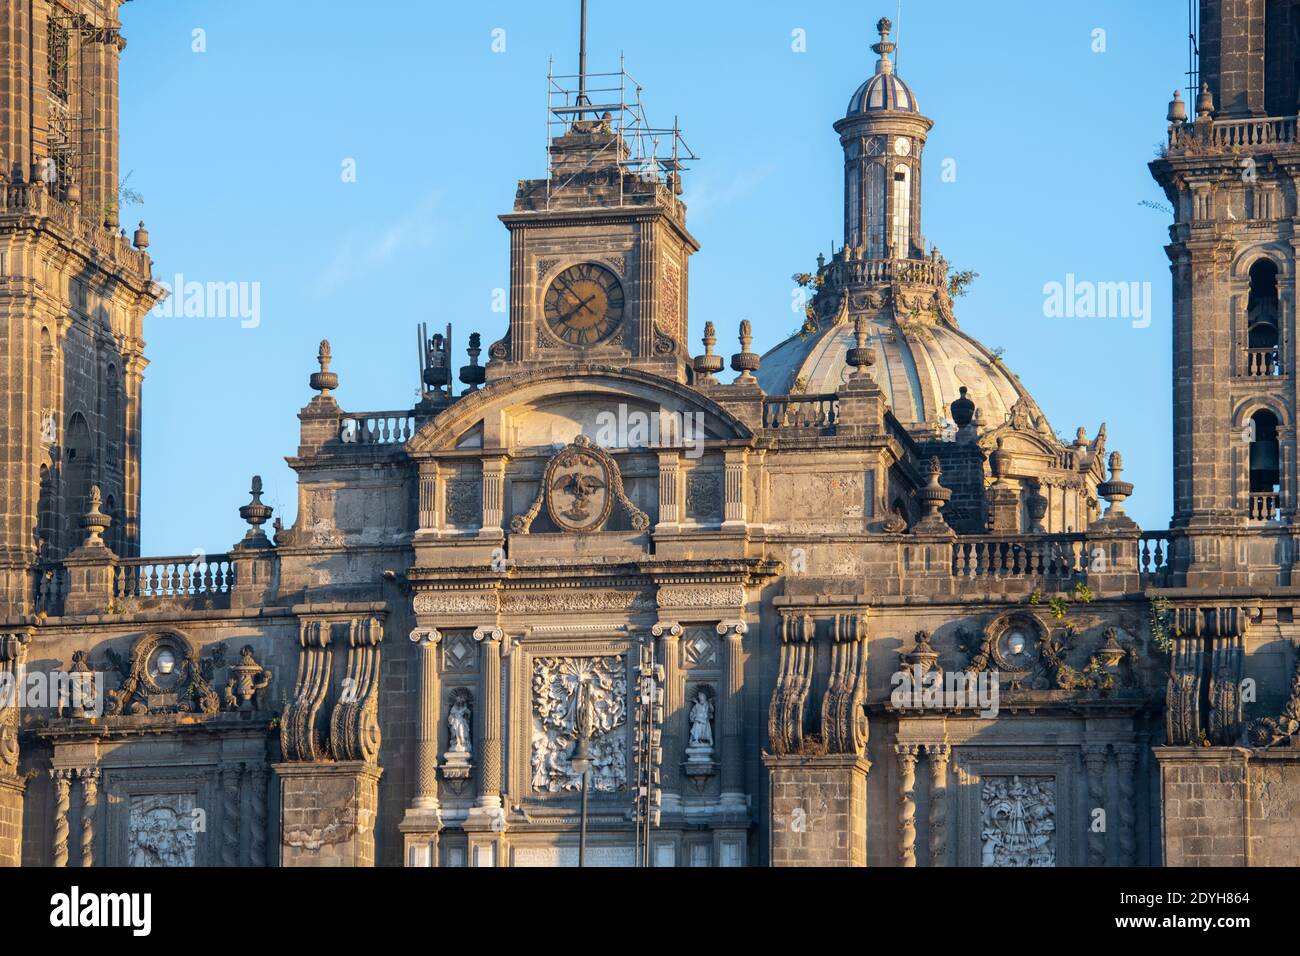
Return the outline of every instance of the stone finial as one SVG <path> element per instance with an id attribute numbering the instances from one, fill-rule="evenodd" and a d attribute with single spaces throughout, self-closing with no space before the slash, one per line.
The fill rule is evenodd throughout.
<path id="1" fill-rule="evenodd" d="M 1000 481 L 1009 474 L 1012 457 L 1011 453 L 1004 449 L 1005 437 L 998 437 L 995 450 L 990 454 L 989 459 L 990 470 L 993 476 Z"/>
<path id="2" fill-rule="evenodd" d="M 920 667 L 920 674 L 925 675 L 936 669 L 940 658 L 939 653 L 930 642 L 930 633 L 924 630 L 918 630 L 914 635 L 914 647 L 909 653 L 899 655 L 903 664 L 912 667 Z"/>
<path id="3" fill-rule="evenodd" d="M 330 370 L 330 364 L 332 356 L 331 346 L 327 339 L 323 339 L 320 343 L 317 359 L 321 369 L 310 376 L 310 387 L 325 396 L 338 386 L 338 375 Z"/>
<path id="4" fill-rule="evenodd" d="M 143 221 L 139 221 L 138 226 L 133 235 L 133 245 L 138 249 L 143 250 L 148 248 L 150 240 L 148 232 Z"/>
<path id="5" fill-rule="evenodd" d="M 715 326 L 711 321 L 706 321 L 702 340 L 705 350 L 704 355 L 696 356 L 693 360 L 693 367 L 701 382 L 713 382 L 715 374 L 723 369 L 723 358 L 712 353 L 717 341 Z"/>
<path id="6" fill-rule="evenodd" d="M 968 396 L 968 390 L 967 386 L 960 386 L 959 391 L 959 397 L 950 404 L 950 412 L 954 423 L 959 429 L 966 428 L 974 420 L 976 409 L 975 403 Z"/>
<path id="7" fill-rule="evenodd" d="M 482 350 L 480 333 L 474 332 L 469 335 L 469 344 L 466 350 L 470 360 L 470 364 L 461 368 L 459 374 L 460 381 L 467 386 L 467 390 L 475 392 L 485 381 L 485 369 L 477 363 Z"/>
<path id="8" fill-rule="evenodd" d="M 731 359 L 731 368 L 740 374 L 738 381 L 753 381 L 754 377 L 752 373 L 760 368 L 761 362 L 761 357 L 749 349 L 753 340 L 751 322 L 747 319 L 741 321 L 738 335 L 741 351 L 733 355 Z"/>
<path id="9" fill-rule="evenodd" d="M 892 69 L 892 63 L 887 57 L 897 49 L 896 44 L 890 42 L 888 38 L 893 26 L 892 22 L 888 17 L 883 17 L 875 24 L 881 40 L 871 46 L 871 50 L 877 54 L 879 58 L 876 65 L 876 73 L 890 73 Z"/>
<path id="10" fill-rule="evenodd" d="M 93 485 L 90 490 L 90 509 L 80 520 L 80 525 L 88 534 L 83 546 L 92 548 L 106 547 L 101 535 L 111 524 L 111 517 L 102 513 L 100 509 L 102 497 L 101 490 L 98 485 Z"/>
<path id="11" fill-rule="evenodd" d="M 1185 103 L 1181 98 L 1181 94 L 1179 90 L 1173 91 L 1173 98 L 1168 105 L 1167 120 L 1170 124 L 1175 124 L 1180 125 L 1186 122 L 1187 116 Z"/>
<path id="12" fill-rule="evenodd" d="M 1207 83 L 1203 82 L 1196 101 L 1196 113 L 1198 119 L 1209 119 L 1214 111 L 1214 99 Z"/>
<path id="13" fill-rule="evenodd" d="M 952 498 L 952 491 L 941 485 L 939 480 L 942 473 L 942 467 L 939 457 L 931 457 L 928 468 L 929 477 L 928 484 L 916 491 L 916 499 L 927 510 L 917 526 L 917 530 L 929 530 L 948 527 L 941 514 L 941 509 Z"/>
<path id="14" fill-rule="evenodd" d="M 1108 502 L 1106 517 L 1124 515 L 1122 502 L 1132 495 L 1134 488 L 1132 483 L 1120 480 L 1123 467 L 1122 457 L 1117 450 L 1111 453 L 1109 459 L 1110 479 L 1099 484 L 1097 490 L 1099 495 Z"/>
<path id="15" fill-rule="evenodd" d="M 253 476 L 250 490 L 251 500 L 248 504 L 241 506 L 239 510 L 240 517 L 250 525 L 250 529 L 246 534 L 241 546 L 248 547 L 267 547 L 271 545 L 261 527 L 272 516 L 273 508 L 262 503 L 263 485 L 261 476 Z"/>
<path id="16" fill-rule="evenodd" d="M 867 325 L 864 316 L 858 315 L 854 321 L 855 347 L 847 350 L 846 355 L 846 363 L 853 369 L 852 378 L 858 378 L 865 376 L 869 367 L 874 364 L 875 360 L 874 350 L 867 344 Z"/>
<path id="17" fill-rule="evenodd" d="M 1046 534 L 1046 529 L 1043 523 L 1049 504 L 1048 499 L 1042 493 L 1041 482 L 1033 480 L 1028 483 L 1028 494 L 1026 498 L 1026 504 L 1031 525 L 1029 531 L 1034 534 Z"/>

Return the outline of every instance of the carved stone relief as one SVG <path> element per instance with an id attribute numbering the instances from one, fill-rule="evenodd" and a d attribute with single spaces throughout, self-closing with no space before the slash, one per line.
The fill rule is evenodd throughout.
<path id="1" fill-rule="evenodd" d="M 686 480 L 686 513 L 689 518 L 696 520 L 705 520 L 720 517 L 722 512 L 722 496 L 720 475 L 715 472 L 701 471 L 691 473 Z"/>
<path id="2" fill-rule="evenodd" d="M 131 867 L 191 867 L 195 865 L 195 851 L 196 831 L 194 825 L 195 798 L 193 794 L 172 793 L 160 795 L 132 795 L 128 823 L 128 860 Z"/>
<path id="3" fill-rule="evenodd" d="M 476 479 L 460 478 L 449 480 L 446 487 L 446 515 L 449 525 L 460 528 L 477 527 L 481 522 L 482 504 L 481 500 L 482 490 L 482 482 Z"/>
<path id="4" fill-rule="evenodd" d="M 543 657 L 535 660 L 532 680 L 533 730 L 531 749 L 532 788 L 540 792 L 577 791 L 581 784 L 581 776 L 571 767 L 570 760 L 578 739 L 580 686 L 586 684 L 586 718 L 590 725 L 591 789 L 597 792 L 614 792 L 626 787 L 626 665 L 621 655 L 594 657 Z"/>
<path id="5" fill-rule="evenodd" d="M 987 867 L 1055 867 L 1056 842 L 1056 783 L 1054 777 L 1012 776 L 983 777 L 981 795 L 981 865 Z"/>

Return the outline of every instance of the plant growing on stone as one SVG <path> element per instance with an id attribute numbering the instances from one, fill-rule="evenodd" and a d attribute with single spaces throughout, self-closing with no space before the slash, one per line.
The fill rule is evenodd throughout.
<path id="1" fill-rule="evenodd" d="M 1173 639 L 1179 635 L 1177 628 L 1173 625 L 1173 612 L 1169 607 L 1168 600 L 1160 595 L 1150 599 L 1149 616 L 1149 624 L 1153 641 L 1158 648 L 1167 655 L 1173 652 Z"/>
<path id="2" fill-rule="evenodd" d="M 955 299 L 966 295 L 974 280 L 979 277 L 979 273 L 971 270 L 962 270 L 949 275 L 947 289 L 949 296 Z"/>
<path id="3" fill-rule="evenodd" d="M 1068 610 L 1066 599 L 1058 595 L 1052 597 L 1048 602 L 1051 615 L 1055 619 L 1059 621 L 1064 619 Z"/>
<path id="4" fill-rule="evenodd" d="M 1082 582 L 1077 582 L 1074 587 L 1074 599 L 1080 603 L 1089 604 L 1094 600 L 1094 594 L 1087 585 Z"/>

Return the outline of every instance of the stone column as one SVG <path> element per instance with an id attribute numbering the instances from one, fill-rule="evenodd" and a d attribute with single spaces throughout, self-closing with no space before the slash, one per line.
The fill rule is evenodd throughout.
<path id="1" fill-rule="evenodd" d="M 1087 772 L 1087 785 L 1089 804 L 1086 817 L 1088 829 L 1088 866 L 1104 867 L 1106 860 L 1105 829 L 1097 830 L 1095 814 L 1098 809 L 1105 811 L 1104 776 L 1108 744 L 1092 744 L 1085 747 L 1084 756 Z"/>
<path id="2" fill-rule="evenodd" d="M 743 658 L 743 638 L 749 626 L 741 620 L 719 622 L 715 630 L 726 639 L 726 670 L 722 698 L 721 802 L 726 807 L 744 812 L 746 808 L 743 773 L 744 769 L 743 698 L 744 675 Z"/>
<path id="3" fill-rule="evenodd" d="M 410 639 L 417 645 L 418 663 L 418 711 L 415 796 L 399 827 L 404 836 L 406 866 L 434 866 L 437 861 L 437 851 L 442 824 L 438 798 L 438 757 L 437 753 L 440 719 L 440 688 L 438 658 L 442 635 L 437 629 L 418 629 L 410 631 Z"/>
<path id="4" fill-rule="evenodd" d="M 53 867 L 67 867 L 69 858 L 69 821 L 68 817 L 70 805 L 71 770 L 57 768 L 50 771 L 55 787 L 55 809 L 53 851 Z"/>
<path id="5" fill-rule="evenodd" d="M 931 801 L 929 817 L 929 843 L 931 866 L 942 867 L 947 865 L 947 782 L 950 747 L 945 744 L 933 744 L 926 747 L 931 777 Z"/>
<path id="6" fill-rule="evenodd" d="M 81 826 L 81 866 L 87 868 L 94 865 L 94 844 L 96 832 L 98 800 L 98 786 L 100 771 L 96 768 L 89 768 L 78 771 L 83 794 L 83 804 Z"/>
<path id="7" fill-rule="evenodd" d="M 1120 803 L 1118 809 L 1120 821 L 1119 837 L 1121 864 L 1125 866 L 1137 866 L 1136 821 L 1136 784 L 1135 775 L 1138 753 L 1136 744 L 1115 744 L 1115 749 L 1119 780 L 1119 795 Z"/>
<path id="8" fill-rule="evenodd" d="M 895 748 L 899 766 L 899 865 L 903 867 L 916 867 L 916 830 L 915 771 L 919 746 L 910 744 L 897 744 Z"/>
<path id="9" fill-rule="evenodd" d="M 226 763 L 221 769 L 222 812 L 221 817 L 222 834 L 221 849 L 221 865 L 225 867 L 236 867 L 240 865 L 240 849 L 239 830 L 241 783 L 243 772 L 243 765 L 238 763 Z"/>
<path id="10" fill-rule="evenodd" d="M 418 526 L 420 530 L 433 531 L 438 525 L 437 492 L 438 485 L 437 464 L 432 463 L 421 466 L 418 482 Z"/>
<path id="11" fill-rule="evenodd" d="M 484 626 L 476 629 L 473 636 L 482 645 L 482 694 L 480 704 L 480 745 L 481 749 L 480 790 L 476 806 L 488 808 L 501 807 L 502 765 L 501 740 L 501 656 L 503 633 L 500 628 Z"/>
<path id="12" fill-rule="evenodd" d="M 250 834 L 251 839 L 250 854 L 250 865 L 254 867 L 267 867 L 267 852 L 268 800 L 267 792 L 269 775 L 266 766 L 262 765 L 255 768 L 252 772 L 252 788 Z"/>
<path id="13" fill-rule="evenodd" d="M 503 835 L 506 829 L 506 818 L 501 798 L 503 765 L 501 700 L 502 696 L 501 662 L 504 634 L 500 627 L 484 626 L 474 630 L 474 639 L 481 642 L 481 691 L 478 708 L 479 794 L 463 825 L 468 837 L 469 865 L 477 867 L 493 867 L 503 865 Z"/>
<path id="14" fill-rule="evenodd" d="M 666 815 L 681 813 L 681 792 L 683 783 L 682 764 L 683 757 L 682 728 L 686 707 L 684 699 L 684 675 L 681 663 L 681 650 L 680 639 L 684 629 L 679 624 L 659 621 L 652 628 L 652 634 L 660 640 L 659 659 L 664 668 L 664 724 L 662 734 L 662 748 L 664 756 L 661 772 L 663 796 L 662 812 Z"/>

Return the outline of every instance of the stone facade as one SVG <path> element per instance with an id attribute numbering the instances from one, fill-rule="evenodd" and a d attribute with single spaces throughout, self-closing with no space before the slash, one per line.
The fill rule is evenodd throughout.
<path id="1" fill-rule="evenodd" d="M 1295 116 L 1255 116 L 1277 68 L 1265 34 L 1262 72 L 1226 42 L 1203 62 L 1207 90 L 1193 123 L 1171 104 L 1168 153 L 1151 166 L 1177 210 L 1169 247 L 1175 286 L 1175 514 L 1170 531 L 1144 532 L 1123 511 L 1133 489 L 1102 425 L 1064 441 L 1002 360 L 959 329 L 953 307 L 965 283 L 921 237 L 922 152 L 931 123 L 891 63 L 890 23 L 880 21 L 876 68 L 835 128 L 845 152 L 845 244 L 809 274 L 805 329 L 760 358 L 744 322 L 728 364 L 707 322 L 702 355 L 688 354 L 688 260 L 693 250 L 677 161 L 645 163 L 616 118 L 561 110 L 547 177 L 521 181 L 507 226 L 511 269 L 510 327 L 485 350 L 475 333 L 454 387 L 448 335 L 422 335 L 423 398 L 411 409 L 360 412 L 344 406 L 346 361 L 322 342 L 300 419 L 298 512 L 285 528 L 252 484 L 241 541 L 202 560 L 137 555 L 140 318 L 153 301 L 143 232 L 128 244 L 87 211 L 117 186 L 115 168 L 58 163 L 52 181 L 40 175 L 49 146 L 30 133 L 56 94 L 13 69 L 0 82 L 25 98 L 2 132 L 17 163 L 1 191 L 0 388 L 22 415 L 6 420 L 0 556 L 5 563 L 0 678 L 21 692 L 0 699 L 0 863 L 25 865 L 422 866 L 654 865 L 1097 866 L 1296 864 L 1300 691 L 1292 568 L 1295 558 Z M 67 25 L 80 78 L 115 107 L 116 4 L 75 3 L 82 18 L 40 0 L 0 15 L 3 63 L 25 62 Z M 45 409 L 62 428 L 82 408 L 90 447 L 39 439 Z M 1205 2 L 1203 14 L 1225 38 L 1260 4 Z M 1212 90 L 1222 85 L 1250 108 L 1215 113 Z"/>

